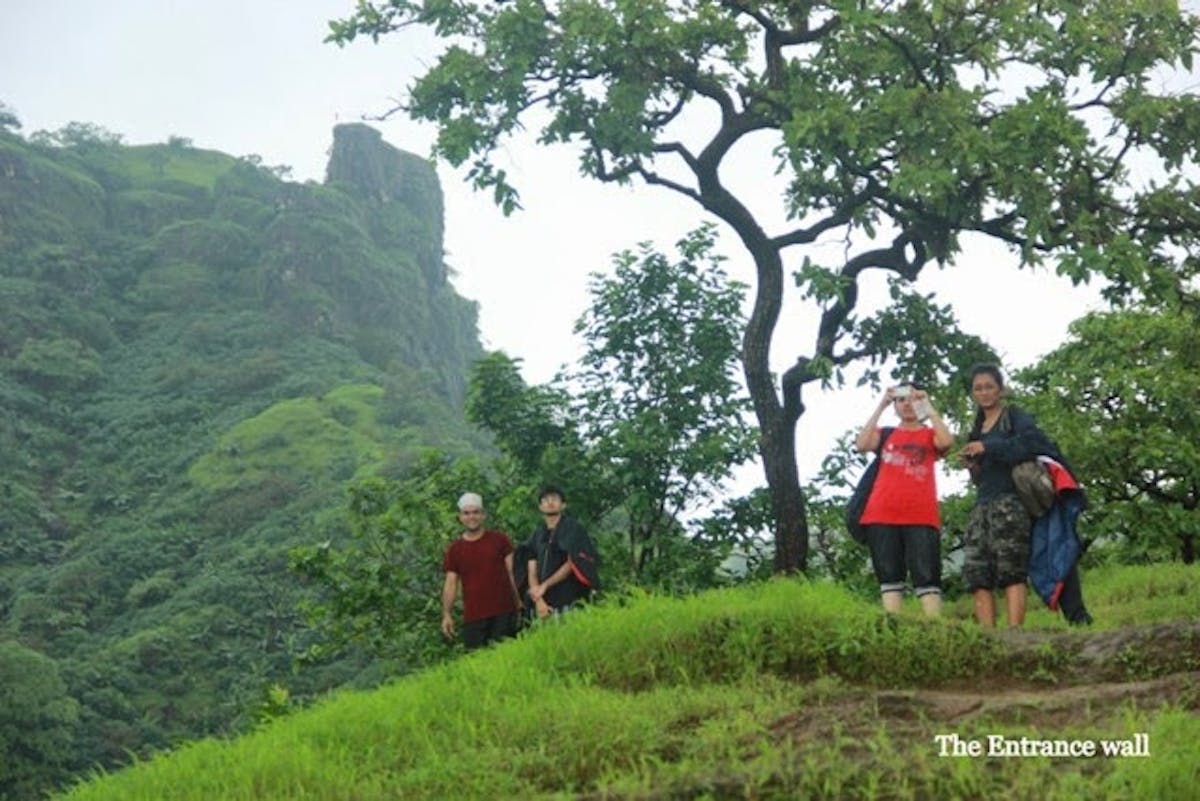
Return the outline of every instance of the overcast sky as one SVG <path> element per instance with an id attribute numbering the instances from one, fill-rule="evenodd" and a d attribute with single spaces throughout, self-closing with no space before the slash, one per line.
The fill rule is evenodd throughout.
<path id="1" fill-rule="evenodd" d="M 22 119 L 24 135 L 78 121 L 100 124 L 133 144 L 161 142 L 174 135 L 190 138 L 196 147 L 261 157 L 267 165 L 290 165 L 295 180 L 322 180 L 333 125 L 379 115 L 395 105 L 411 79 L 436 53 L 430 37 L 415 31 L 343 48 L 323 43 L 329 19 L 350 14 L 354 0 L 0 0 L 0 98 Z M 604 187 L 578 177 L 575 153 L 567 148 L 545 149 L 523 140 L 506 149 L 505 165 L 522 194 L 524 211 L 505 219 L 486 196 L 472 194 L 460 170 L 437 166 L 446 198 L 446 251 L 460 293 L 480 303 L 483 344 L 525 360 L 527 381 L 544 382 L 579 352 L 570 327 L 585 307 L 587 273 L 608 269 L 611 253 L 648 240 L 665 250 L 704 218 L 699 209 L 658 189 Z M 920 287 L 952 303 L 964 328 L 989 339 L 1012 368 L 1026 366 L 1063 339 L 1068 322 L 1099 305 L 1095 289 L 1075 288 L 1045 271 L 1017 273 L 1014 258 L 997 246 L 973 243 L 954 269 L 927 268 Z M 824 396 L 808 393 L 809 410 L 800 424 L 801 475 L 811 475 L 836 437 L 868 416 L 876 400 L 862 391 L 847 391 Z M 773 366 L 781 370 L 811 348 L 813 313 L 793 298 L 786 306 L 774 350 Z M 781 205 L 767 163 L 743 158 L 730 181 L 754 193 L 755 208 L 776 216 Z M 427 156 L 434 131 L 396 116 L 374 124 L 391 144 Z M 720 231 L 731 274 L 751 283 L 750 265 L 729 231 Z"/>

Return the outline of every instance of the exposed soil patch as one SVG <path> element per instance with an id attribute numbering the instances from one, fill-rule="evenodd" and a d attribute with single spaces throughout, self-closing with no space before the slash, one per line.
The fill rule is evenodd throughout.
<path id="1" fill-rule="evenodd" d="M 1200 670 L 1200 621 L 1182 621 L 1167 624 L 1127 627 L 1090 634 L 1014 631 L 1003 634 L 1014 663 L 1018 668 L 1015 675 L 1023 675 L 1021 668 L 1045 671 L 1049 668 L 1052 676 L 1060 682 L 1074 684 L 1107 681 L 1121 681 L 1164 676 L 1176 673 Z"/>
<path id="2" fill-rule="evenodd" d="M 795 749 L 792 763 L 766 775 L 725 760 L 651 788 L 624 793 L 602 790 L 578 796 L 577 801 L 679 801 L 695 799 L 770 799 L 866 797 L 885 798 L 937 797 L 948 786 L 975 788 L 962 797 L 1002 797 L 1008 788 L 1006 774 L 999 768 L 980 784 L 953 785 L 952 771 L 934 771 L 941 735 L 960 734 L 969 741 L 991 732 L 1028 732 L 1030 739 L 1110 737 L 1122 741 L 1137 734 L 1126 730 L 1127 715 L 1136 710 L 1152 711 L 1169 704 L 1200 715 L 1200 621 L 1095 632 L 1001 632 L 1005 656 L 994 673 L 939 686 L 892 690 L 849 684 L 831 695 L 786 712 L 768 723 L 765 732 L 748 735 L 742 742 L 748 764 L 762 749 L 763 739 Z M 1112 768 L 1113 760 L 1071 757 L 1060 766 L 1083 775 L 1096 775 Z M 867 792 L 860 781 L 874 764 L 875 775 L 896 778 L 895 796 L 884 785 Z M 897 773 L 910 757 L 924 774 L 912 785 L 904 784 L 911 775 Z M 796 787 L 815 774 L 805 793 L 797 795 Z"/>
<path id="3" fill-rule="evenodd" d="M 1200 622 L 1183 622 L 1164 625 L 1126 628 L 1092 634 L 1015 631 L 998 635 L 1004 639 L 1013 669 L 1004 675 L 984 677 L 942 688 L 902 690 L 864 690 L 838 700 L 790 712 L 769 725 L 772 735 L 799 743 L 814 739 L 826 739 L 834 729 L 864 735 L 884 724 L 891 732 L 917 735 L 981 720 L 1024 725 L 1045 731 L 1082 726 L 1112 717 L 1131 706 L 1147 710 L 1170 704 L 1200 713 Z"/>

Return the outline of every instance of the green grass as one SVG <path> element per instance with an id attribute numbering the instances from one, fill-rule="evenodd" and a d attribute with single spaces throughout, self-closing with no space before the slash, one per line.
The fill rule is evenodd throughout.
<path id="1" fill-rule="evenodd" d="M 122 173 L 140 185 L 150 185 L 164 181 L 177 181 L 210 190 L 218 177 L 236 163 L 236 158 L 220 152 L 189 147 L 183 148 L 174 148 L 164 144 L 151 144 L 111 149 L 109 157 L 119 164 Z"/>
<path id="2" fill-rule="evenodd" d="M 205 740 L 81 785 L 65 796 L 73 801 L 336 799 L 544 799 L 789 798 L 870 799 L 979 798 L 1187 799 L 1200 779 L 1193 749 L 1200 736 L 1195 675 L 1181 705 L 1071 703 L 1059 710 L 1019 704 L 971 715 L 939 717 L 929 700 L 982 687 L 1028 686 L 1006 666 L 1004 640 L 954 618 L 930 621 L 912 612 L 890 617 L 832 584 L 779 580 L 682 599 L 628 597 L 539 627 L 517 640 L 368 692 L 344 692 L 233 741 Z M 1197 615 L 1196 567 L 1114 568 L 1087 574 L 1088 600 L 1099 620 L 1119 609 L 1147 624 Z M 1102 739 L 1149 732 L 1153 751 L 1150 759 L 954 758 L 938 756 L 933 735 L 950 732 L 982 741 L 990 734 L 1044 738 Z"/>
<path id="3" fill-rule="evenodd" d="M 198 459 L 189 470 L 189 475 L 197 484 L 211 490 L 222 490 L 260 483 L 277 474 L 314 475 L 336 475 L 340 464 L 345 473 L 341 479 L 363 478 L 384 461 L 385 454 L 380 444 L 387 432 L 376 421 L 376 409 L 385 391 L 375 385 L 341 385 L 321 397 L 294 398 L 278 402 L 254 417 L 243 420 L 222 436 L 212 450 Z"/>
<path id="4" fill-rule="evenodd" d="M 1129 566 L 1116 565 L 1081 571 L 1084 600 L 1095 621 L 1091 630 L 1103 630 L 1155 621 L 1200 620 L 1200 591 L 1196 586 L 1198 578 L 1196 567 L 1174 562 L 1158 564 Z M 1060 612 L 1049 610 L 1032 589 L 1029 594 L 1025 627 L 1031 629 L 1069 629 Z M 963 596 L 947 606 L 945 612 L 948 617 L 965 621 L 973 619 L 972 602 L 970 596 Z M 997 593 L 998 625 L 1004 626 L 1004 604 L 1002 595 Z M 916 601 L 911 601 L 911 608 L 916 609 Z"/>

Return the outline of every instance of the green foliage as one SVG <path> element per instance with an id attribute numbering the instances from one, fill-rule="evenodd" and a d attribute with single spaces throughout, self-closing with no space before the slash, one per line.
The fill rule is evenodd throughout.
<path id="1" fill-rule="evenodd" d="M 203 264 L 211 270 L 236 270 L 254 263 L 258 256 L 251 233 L 243 227 L 232 222 L 213 220 L 199 220 L 173 223 L 158 230 L 154 238 L 155 246 L 161 261 L 179 261 Z"/>
<path id="2" fill-rule="evenodd" d="M 86 152 L 103 148 L 112 148 L 122 144 L 124 137 L 92 123 L 74 121 L 53 132 L 39 131 L 31 136 L 31 141 L 39 144 L 58 147 L 71 148 Z"/>
<path id="3" fill-rule="evenodd" d="M 1021 678 L 1009 643 L 974 626 L 904 614 L 891 616 L 827 583 L 777 580 L 683 599 L 634 595 L 532 630 L 515 641 L 402 679 L 369 693 L 344 692 L 235 740 L 206 740 L 75 788 L 64 797 L 73 801 L 177 799 L 269 799 L 294 797 L 299 786 L 312 797 L 379 799 L 616 797 L 843 798 L 866 799 L 949 797 L 1091 798 L 1116 801 L 1150 791 L 1156 798 L 1186 800 L 1194 780 L 1194 713 L 1133 693 L 1108 702 L 1090 682 L 1067 688 L 1061 697 L 1042 696 Z M 976 759 L 939 757 L 932 737 L 950 732 L 972 739 L 999 732 L 1011 737 L 1089 739 L 1150 733 L 1150 759 Z M 1172 621 L 1144 608 L 1146 626 Z M 1092 597 L 1101 608 L 1109 605 L 1102 581 Z M 1136 587 L 1147 575 L 1113 579 Z M 1184 705 L 1195 685 L 1183 675 Z M 1047 666 L 1056 657 L 1052 650 L 1038 657 Z"/>
<path id="4" fill-rule="evenodd" d="M 375 420 L 376 408 L 385 391 L 376 385 L 349 385 L 340 387 L 319 398 L 302 398 L 283 401 L 240 423 L 220 437 L 212 450 L 195 461 L 188 472 L 192 480 L 210 490 L 252 487 L 276 477 L 282 477 L 298 482 L 348 481 L 377 469 L 384 457 L 382 445 L 386 438 Z"/>
<path id="5" fill-rule="evenodd" d="M 972 366 L 982 363 L 994 363 L 998 360 L 991 347 L 981 339 L 960 330 L 958 320 L 949 306 L 936 304 L 933 295 L 923 295 L 907 290 L 900 281 L 893 279 L 889 281 L 889 293 L 893 301 L 892 305 L 873 316 L 860 321 L 854 333 L 862 351 L 871 355 L 859 383 L 879 388 L 883 364 L 889 366 L 891 383 L 914 382 L 927 387 L 936 395 L 942 388 L 954 388 L 952 378 L 966 374 Z M 842 384 L 840 370 L 837 384 Z"/>
<path id="6" fill-rule="evenodd" d="M 1122 760 L 1108 778 L 1105 789 L 1115 797 L 1140 798 L 1169 798 L 1184 799 L 1194 792 L 1200 773 L 1190 752 L 1190 746 L 1200 734 L 1200 721 L 1195 714 L 1181 709 L 1167 711 L 1156 719 L 1148 734 L 1157 745 L 1152 760 Z"/>
<path id="7" fill-rule="evenodd" d="M 576 327 L 587 347 L 579 365 L 545 386 L 527 386 L 519 374 L 519 361 L 498 353 L 479 361 L 473 373 L 467 403 L 468 417 L 494 435 L 498 446 L 532 485 L 547 480 L 565 487 L 574 512 L 592 522 L 610 567 L 610 586 L 628 581 L 678 590 L 711 585 L 723 560 L 737 548 L 745 559 L 754 527 L 744 510 L 720 509 L 721 523 L 706 524 L 701 513 L 715 502 L 723 481 L 753 453 L 753 430 L 744 419 L 749 405 L 735 378 L 742 286 L 728 282 L 714 253 L 712 229 L 702 228 L 680 241 L 676 263 L 643 245 L 639 255 L 627 251 L 615 256 L 612 276 L 594 276 L 591 287 L 593 302 Z"/>
<path id="8" fill-rule="evenodd" d="M 211 296 L 219 287 L 218 279 L 211 269 L 202 263 L 175 262 L 148 269 L 140 274 L 134 291 L 137 302 L 147 311 L 168 312 L 182 312 L 193 308 L 207 296 Z"/>
<path id="9" fill-rule="evenodd" d="M 14 110 L 4 102 L 0 101 L 0 132 L 5 132 L 10 129 L 16 130 L 22 128 L 22 123 Z"/>
<path id="10" fill-rule="evenodd" d="M 898 291 L 879 315 L 856 315 L 860 281 L 873 270 L 910 285 L 929 263 L 952 264 L 966 235 L 983 234 L 1007 246 L 1021 267 L 1048 262 L 1077 282 L 1103 274 L 1110 295 L 1159 298 L 1196 269 L 1176 256 L 1194 250 L 1200 196 L 1189 168 L 1196 164 L 1200 98 L 1157 91 L 1162 72 L 1189 69 L 1197 46 L 1198 19 L 1173 3 L 1119 2 L 1051 3 L 1011 0 L 985 4 L 861 2 L 797 3 L 664 2 L 474 3 L 363 0 L 347 18 L 331 23 L 330 40 L 343 45 L 365 35 L 376 40 L 414 25 L 428 26 L 448 46 L 410 87 L 407 112 L 438 127 L 435 155 L 468 168 L 468 178 L 508 213 L 519 207 L 519 195 L 495 157 L 532 124 L 541 144 L 573 143 L 583 174 L 604 182 L 640 181 L 684 196 L 734 229 L 757 269 L 754 309 L 745 328 L 744 369 L 763 440 L 762 454 L 775 522 L 777 569 L 802 570 L 807 557 L 807 521 L 793 446 L 804 384 L 842 382 L 844 368 L 865 360 L 916 359 L 921 374 L 951 368 L 944 360 L 980 350 L 980 344 L 955 332 L 933 300 Z M 770 348 L 783 301 L 785 256 L 789 249 L 846 241 L 844 257 L 826 266 L 805 258 L 796 279 L 819 319 L 810 348 L 776 382 Z M 782 181 L 784 226 L 772 232 L 751 212 L 756 184 L 742 194 L 724 181 L 728 155 L 748 147 L 774 157 Z M 715 121 L 707 127 L 679 124 L 698 117 Z M 1160 186 L 1136 176 L 1165 175 Z"/>
<path id="11" fill-rule="evenodd" d="M 497 351 L 481 358 L 472 369 L 465 409 L 470 420 L 493 434 L 498 447 L 523 469 L 532 473 L 540 473 L 543 454 L 552 447 L 565 447 L 578 454 L 581 448 L 572 424 L 566 417 L 571 404 L 569 396 L 560 386 L 527 386 L 520 374 L 520 360 Z"/>
<path id="12" fill-rule="evenodd" d="M 78 160 L 60 157 L 57 152 L 42 153 L 18 140 L 0 137 L 0 161 L 12 175 L 0 188 L 0 207 L 5 211 L 6 223 L 0 230 L 0 240 L 4 245 L 0 263 L 6 265 L 5 275 L 11 275 L 12 266 L 19 266 L 25 251 L 49 244 L 76 244 L 95 234 L 102 225 L 105 214 L 105 193 L 103 188 Z"/>
<path id="13" fill-rule="evenodd" d="M 468 417 L 494 435 L 499 448 L 533 481 L 551 481 L 565 488 L 574 512 L 593 524 L 609 567 L 609 586 L 626 582 L 679 590 L 712 585 L 723 561 L 747 526 L 704 525 L 703 513 L 714 505 L 725 479 L 753 453 L 754 432 L 744 418 L 750 406 L 735 377 L 742 286 L 729 282 L 712 251 L 716 240 L 707 226 L 679 241 L 677 262 L 643 244 L 638 254 L 628 251 L 615 255 L 613 275 L 592 277 L 592 302 L 575 327 L 586 343 L 581 362 L 549 385 L 529 388 L 520 377 L 518 361 L 498 353 L 479 361 L 472 377 L 467 407 Z"/>
<path id="14" fill-rule="evenodd" d="M 435 191 L 422 210 L 440 218 L 415 224 L 410 208 L 359 191 L 360 186 L 289 185 L 268 169 L 183 143 L 127 147 L 114 135 L 86 124 L 26 140 L 6 130 L 0 138 L 0 366 L 0 636 L 46 655 L 39 673 L 57 676 L 78 704 L 69 748 L 45 756 L 45 769 L 31 778 L 20 801 L 39 797 L 69 775 L 117 765 L 186 739 L 246 729 L 282 704 L 267 688 L 282 687 L 293 705 L 363 674 L 360 654 L 294 671 L 294 662 L 317 638 L 296 609 L 310 592 L 287 569 L 287 551 L 301 543 L 347 537 L 346 483 L 410 468 L 426 445 L 456 455 L 481 444 L 459 411 L 468 366 L 479 352 L 474 305 L 424 275 L 441 270 L 441 198 L 434 171 L 419 157 L 406 159 L 376 137 L 377 164 L 404 163 L 409 205 L 420 205 L 419 191 Z M 401 180 L 384 170 L 379 181 Z"/>
<path id="15" fill-rule="evenodd" d="M 752 456 L 756 439 L 754 429 L 746 420 L 751 407 L 736 378 L 743 286 L 728 280 L 712 250 L 716 241 L 711 227 L 694 231 L 678 243 L 679 261 L 673 263 L 644 244 L 638 256 L 628 250 L 616 256 L 612 276 L 593 275 L 590 291 L 593 301 L 575 327 L 587 346 L 579 367 L 567 376 L 579 387 L 574 409 L 594 461 L 610 466 L 623 513 L 628 517 L 629 555 L 636 574 L 660 554 L 667 538 L 684 525 L 680 516 L 711 504 L 734 469 Z"/>
<path id="16" fill-rule="evenodd" d="M 1038 414 L 1039 424 L 1053 436 L 1077 470 L 1093 504 L 1087 516 L 1087 535 L 1120 561 L 1155 561 L 1175 557 L 1194 562 L 1200 524 L 1196 512 L 1200 497 L 1200 335 L 1194 310 L 1137 308 L 1089 315 L 1071 323 L 1069 340 L 1016 377 L 1028 390 L 1028 406 Z"/>
<path id="17" fill-rule="evenodd" d="M 440 602 L 441 577 L 439 571 L 441 555 L 453 536 L 452 502 L 466 487 L 480 488 L 482 477 L 476 464 L 465 460 L 451 466 L 431 455 L 403 482 L 373 480 L 354 485 L 350 491 L 350 539 L 340 548 L 330 542 L 292 550 L 288 566 L 320 588 L 319 599 L 305 605 L 306 616 L 321 632 L 325 641 L 313 648 L 308 657 L 314 660 L 350 648 L 359 648 L 374 657 L 389 660 L 404 672 L 444 658 L 451 652 L 434 634 Z"/>
<path id="18" fill-rule="evenodd" d="M 71 760 L 78 715 L 78 704 L 69 694 L 53 660 L 11 641 L 0 641 L 0 766 L 0 799 L 7 801 L 32 801 L 40 796 L 39 790 L 64 777 Z"/>
<path id="19" fill-rule="evenodd" d="M 85 388 L 95 383 L 101 374 L 98 355 L 83 343 L 67 338 L 27 340 L 13 361 L 12 369 L 26 380 L 47 391 L 72 391 Z"/>

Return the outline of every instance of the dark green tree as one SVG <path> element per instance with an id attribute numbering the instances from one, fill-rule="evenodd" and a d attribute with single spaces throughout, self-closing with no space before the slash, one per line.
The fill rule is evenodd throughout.
<path id="1" fill-rule="evenodd" d="M 538 486 L 549 481 L 566 489 L 573 514 L 589 521 L 600 521 L 622 503 L 622 496 L 612 480 L 612 470 L 584 440 L 575 402 L 569 389 L 559 382 L 529 386 L 520 374 L 521 360 L 496 351 L 479 360 L 471 370 L 466 407 L 467 419 L 490 433 L 504 457 L 491 463 L 502 491 L 492 504 L 500 510 L 506 520 L 522 522 L 517 530 L 523 537 L 539 522 L 534 503 Z"/>
<path id="2" fill-rule="evenodd" d="M 439 571 L 443 551 L 455 533 L 453 501 L 469 488 L 491 497 L 494 493 L 477 460 L 455 460 L 430 451 L 401 482 L 374 478 L 351 487 L 349 500 L 350 536 L 346 542 L 294 548 L 289 555 L 289 567 L 315 585 L 318 598 L 305 604 L 303 610 L 323 639 L 306 654 L 309 660 L 321 660 L 336 654 L 355 653 L 388 660 L 395 672 L 405 672 L 435 662 L 451 653 L 437 635 L 442 581 Z"/>
<path id="3" fill-rule="evenodd" d="M 376 39 L 409 26 L 426 25 L 449 44 L 438 60 L 412 84 L 405 108 L 413 116 L 439 125 L 435 155 L 469 168 L 468 178 L 510 212 L 520 201 L 495 157 L 526 126 L 538 125 L 540 143 L 576 143 L 583 174 L 605 182 L 643 182 L 684 196 L 733 229 L 755 266 L 754 304 L 742 340 L 742 362 L 761 433 L 759 446 L 775 518 L 776 568 L 790 572 L 806 565 L 808 524 L 794 451 L 805 386 L 842 381 L 842 368 L 860 361 L 906 360 L 905 343 L 948 340 L 925 319 L 902 312 L 920 305 L 907 287 L 929 263 L 952 264 L 967 233 L 998 239 L 1022 266 L 1049 261 L 1077 280 L 1102 272 L 1119 288 L 1138 288 L 1155 268 L 1168 266 L 1178 233 L 1196 228 L 1198 196 L 1193 183 L 1174 176 L 1194 159 L 1200 132 L 1200 106 L 1195 96 L 1157 93 L 1159 70 L 1190 66 L 1198 23 L 1171 2 L 1031 0 L 892 2 L 888 0 L 764 3 L 757 0 L 601 0 L 468 3 L 439 0 L 361 0 L 351 17 L 332 23 L 331 41 L 345 44 L 364 34 Z M 817 315 L 814 340 L 777 381 L 771 370 L 770 349 L 783 300 L 788 263 Z M 743 193 L 726 181 L 732 157 L 759 147 L 774 155 L 786 187 L 780 204 L 788 222 L 772 231 L 752 209 L 760 184 Z M 918 327 L 874 338 L 857 308 L 860 280 L 873 269 L 895 278 L 893 306 Z M 1173 176 L 1158 184 L 1131 181 L 1134 160 L 1140 173 Z M 808 246 L 841 242 L 837 257 Z M 924 348 L 916 356 L 934 365 L 941 354 Z"/>
<path id="4" fill-rule="evenodd" d="M 620 546 L 607 549 L 621 564 L 609 565 L 630 581 L 695 587 L 701 574 L 712 574 L 729 543 L 719 543 L 711 527 L 699 526 L 700 511 L 714 502 L 724 481 L 753 454 L 754 432 L 748 421 L 749 402 L 737 379 L 738 333 L 742 325 L 742 285 L 729 281 L 716 254 L 713 228 L 707 225 L 680 240 L 676 261 L 646 245 L 615 255 L 612 274 L 592 276 L 590 305 L 575 327 L 586 345 L 578 366 L 544 386 L 527 386 L 519 374 L 519 362 L 499 353 L 477 363 L 468 397 L 468 417 L 491 433 L 518 473 L 565 486 L 574 511 L 608 531 L 622 531 Z M 689 561 L 706 565 L 682 579 L 678 571 Z"/>
<path id="5" fill-rule="evenodd" d="M 1189 563 L 1195 561 L 1196 540 L 1200 530 L 1200 328 L 1195 311 L 1140 308 L 1091 314 L 1072 323 L 1068 341 L 1015 377 L 1028 391 L 1028 405 L 1071 460 L 1090 495 L 1092 506 L 1087 518 L 1087 534 L 1113 546 L 1122 561 L 1154 561 L 1174 555 Z"/>
<path id="6" fill-rule="evenodd" d="M 123 136 L 94 123 L 73 121 L 54 132 L 36 131 L 30 138 L 33 143 L 59 147 L 73 148 L 82 151 L 91 151 L 118 146 L 123 143 Z"/>
<path id="7" fill-rule="evenodd" d="M 0 132 L 11 128 L 14 132 L 23 127 L 15 110 L 2 101 L 0 101 Z"/>
<path id="8" fill-rule="evenodd" d="M 0 642 L 0 783 L 0 798 L 4 801 L 31 801 L 44 797 L 46 792 L 66 777 L 65 768 L 72 763 L 72 749 L 78 721 L 78 703 L 70 697 L 54 661 L 15 642 Z"/>
<path id="9" fill-rule="evenodd" d="M 637 254 L 627 251 L 616 255 L 612 275 L 592 275 L 590 305 L 575 327 L 586 343 L 580 367 L 568 376 L 579 389 L 574 404 L 594 461 L 607 465 L 626 519 L 628 555 L 634 575 L 640 575 L 651 560 L 660 557 L 667 538 L 682 529 L 681 515 L 711 505 L 734 469 L 754 454 L 754 429 L 748 422 L 749 400 L 737 379 L 738 337 L 744 321 L 741 310 L 744 286 L 728 280 L 714 251 L 713 228 L 703 227 L 678 242 L 679 260 L 674 262 L 644 243 Z"/>
<path id="10" fill-rule="evenodd" d="M 472 369 L 468 385 L 466 411 L 469 420 L 492 434 L 499 449 L 512 459 L 518 467 L 536 477 L 545 473 L 542 462 L 547 451 L 553 448 L 567 449 L 575 456 L 582 456 L 582 445 L 578 437 L 578 426 L 571 414 L 571 398 L 565 389 L 551 385 L 529 386 L 520 374 L 521 360 L 496 351 L 480 359 Z"/>

